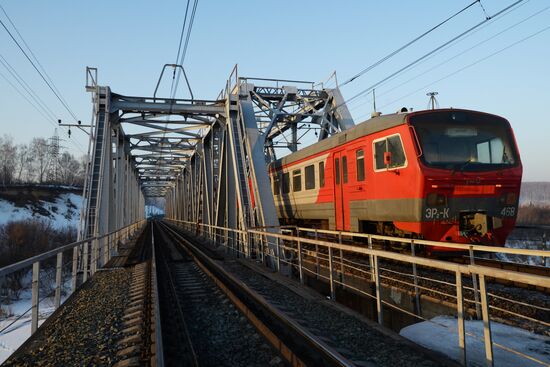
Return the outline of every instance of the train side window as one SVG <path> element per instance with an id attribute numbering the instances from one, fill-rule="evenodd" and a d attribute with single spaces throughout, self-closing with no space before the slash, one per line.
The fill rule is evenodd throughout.
<path id="1" fill-rule="evenodd" d="M 360 149 L 356 151 L 356 163 L 357 181 L 364 181 L 365 179 L 365 172 L 364 157 L 364 153 L 363 149 Z"/>
<path id="2" fill-rule="evenodd" d="M 402 142 L 400 136 L 397 134 L 375 141 L 374 142 L 374 153 L 375 169 L 376 171 L 388 169 L 392 169 L 406 166 L 406 158 Z"/>
<path id="3" fill-rule="evenodd" d="M 394 168 L 404 166 L 406 161 L 403 146 L 399 135 L 395 135 L 387 138 L 387 150 L 391 155 L 391 163 L 388 168 Z"/>
<path id="4" fill-rule="evenodd" d="M 301 191 L 302 185 L 301 175 L 301 171 L 300 169 L 298 170 L 294 170 L 293 173 L 293 190 L 294 192 L 298 192 Z"/>
<path id="5" fill-rule="evenodd" d="M 274 195 L 280 195 L 280 179 L 278 174 L 277 174 L 273 176 L 273 191 Z"/>
<path id="6" fill-rule="evenodd" d="M 342 163 L 343 179 L 343 183 L 347 183 L 348 181 L 348 173 L 347 160 L 347 156 L 343 156 L 342 159 Z"/>
<path id="7" fill-rule="evenodd" d="M 382 140 L 374 143 L 375 149 L 375 164 L 376 170 L 386 169 L 384 162 L 384 154 L 386 150 L 386 139 Z"/>
<path id="8" fill-rule="evenodd" d="M 284 194 L 288 194 L 290 191 L 290 182 L 289 173 L 287 172 L 288 173 L 284 173 L 282 177 L 282 193 Z"/>
<path id="9" fill-rule="evenodd" d="M 325 186 L 325 177 L 324 162 L 320 162 L 319 165 L 319 183 L 320 183 L 319 187 L 321 188 Z"/>
<path id="10" fill-rule="evenodd" d="M 310 165 L 305 167 L 305 189 L 307 190 L 314 189 L 315 187 L 315 169 L 314 165 Z"/>
<path id="11" fill-rule="evenodd" d="M 335 161 L 334 165 L 335 167 L 335 176 L 336 184 L 340 184 L 340 169 L 339 158 L 336 158 Z"/>

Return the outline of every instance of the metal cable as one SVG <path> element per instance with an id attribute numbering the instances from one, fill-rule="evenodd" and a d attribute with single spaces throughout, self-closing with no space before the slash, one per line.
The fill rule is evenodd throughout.
<path id="1" fill-rule="evenodd" d="M 345 86 L 358 78 L 366 73 L 402 51 L 426 36 L 437 29 L 445 24 L 471 7 L 481 0 L 476 0 L 471 3 L 457 12 L 447 18 L 435 26 L 431 28 L 415 38 L 374 63 L 367 67 L 362 70 L 352 77 L 340 84 L 339 87 Z"/>

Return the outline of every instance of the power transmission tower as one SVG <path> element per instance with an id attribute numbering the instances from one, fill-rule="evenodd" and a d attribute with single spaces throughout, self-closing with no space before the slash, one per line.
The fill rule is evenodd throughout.
<path id="1" fill-rule="evenodd" d="M 54 135 L 49 139 L 48 149 L 49 157 L 49 166 L 47 178 L 48 182 L 59 183 L 60 163 L 60 156 L 62 147 L 59 142 L 64 141 L 59 137 L 57 127 L 54 131 Z"/>

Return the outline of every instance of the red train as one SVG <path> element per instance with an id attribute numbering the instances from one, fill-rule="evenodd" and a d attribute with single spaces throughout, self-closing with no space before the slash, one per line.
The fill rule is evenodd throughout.
<path id="1" fill-rule="evenodd" d="M 508 121 L 500 116 L 474 111 L 453 109 L 440 109 L 414 112 L 405 112 L 375 117 L 356 126 L 287 156 L 271 164 L 269 168 L 275 201 L 282 224 L 297 224 L 321 228 L 464 243 L 502 245 L 515 224 L 522 173 L 522 165 L 513 133 Z"/>

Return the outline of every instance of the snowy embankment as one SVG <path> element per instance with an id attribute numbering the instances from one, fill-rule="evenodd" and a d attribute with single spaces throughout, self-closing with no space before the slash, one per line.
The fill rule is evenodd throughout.
<path id="1" fill-rule="evenodd" d="M 505 325 L 495 322 L 491 322 L 491 331 L 494 345 L 493 349 L 495 366 L 500 367 L 515 367 L 519 366 L 526 367 L 546 365 L 550 365 L 550 338 L 545 336 L 532 333 L 522 329 Z M 459 361 L 460 351 L 458 344 L 457 319 L 446 316 L 438 316 L 429 321 L 425 321 L 403 328 L 399 333 L 408 339 L 429 349 L 442 353 L 455 360 Z M 483 333 L 483 321 L 467 320 L 465 324 L 466 334 L 466 353 L 468 361 L 468 366 L 486 366 Z M 509 351 L 497 346 L 497 344 L 516 352 Z M 531 357 L 532 359 L 525 358 L 519 354 Z"/>
<path id="2" fill-rule="evenodd" d="M 47 223 L 56 229 L 63 229 L 69 227 L 78 228 L 82 197 L 74 192 L 74 188 L 57 186 L 47 187 L 41 187 L 34 189 L 14 189 L 7 192 L 3 190 L 0 200 L 0 226 L 13 222 L 29 220 L 39 220 Z M 31 275 L 30 270 L 23 279 L 23 289 L 17 300 L 10 301 L 8 305 L 0 297 L 0 365 L 30 336 L 31 326 L 31 293 L 30 289 Z M 50 297 L 41 300 L 39 308 L 40 314 L 39 321 L 40 325 L 54 310 L 54 299 Z M 70 279 L 65 279 L 65 287 L 69 286 Z M 41 274 L 41 279 L 45 279 L 45 274 Z M 53 278 L 50 273 L 49 278 Z"/>
<path id="3" fill-rule="evenodd" d="M 17 206 L 14 202 L 0 198 L 0 226 L 9 222 L 33 219 L 43 220 L 49 222 L 55 228 L 59 229 L 67 227 L 77 227 L 79 222 L 80 214 L 80 210 L 82 203 L 82 196 L 72 193 L 61 193 L 52 201 L 39 200 L 35 202 L 25 204 L 21 206 Z"/>

